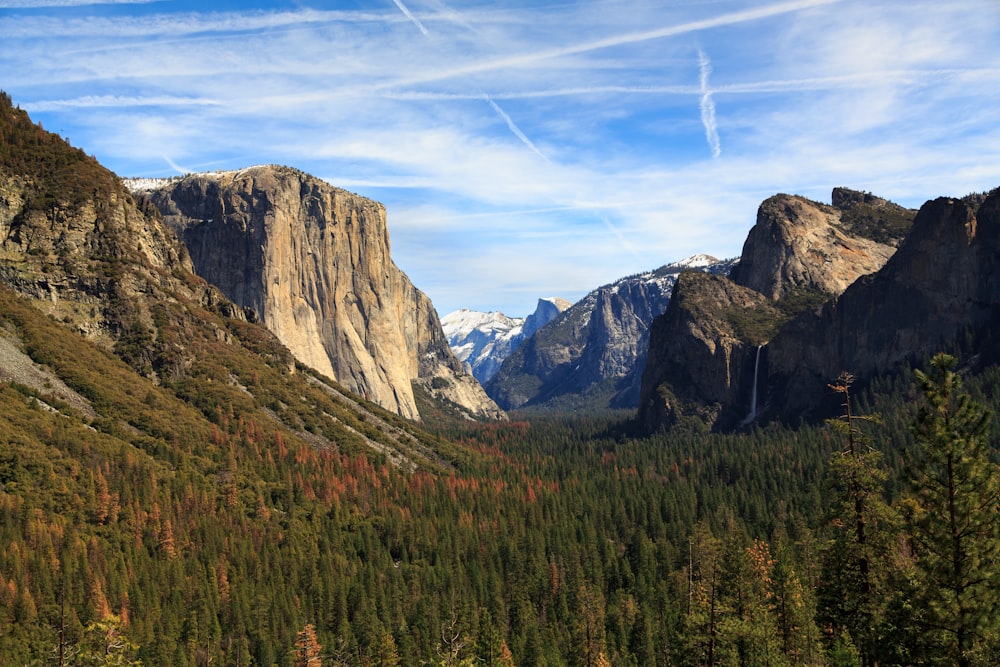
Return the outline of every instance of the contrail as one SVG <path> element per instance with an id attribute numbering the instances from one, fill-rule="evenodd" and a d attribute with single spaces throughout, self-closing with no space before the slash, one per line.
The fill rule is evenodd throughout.
<path id="1" fill-rule="evenodd" d="M 180 166 L 172 160 L 167 156 L 163 156 L 163 158 L 169 166 L 180 174 L 183 175 L 194 173 L 193 171 Z"/>
<path id="2" fill-rule="evenodd" d="M 701 118 L 705 131 L 707 141 L 711 150 L 713 158 L 718 158 L 721 153 L 721 148 L 715 112 L 715 105 L 708 87 L 708 77 L 712 70 L 711 63 L 703 51 L 699 50 L 699 63 L 701 96 L 700 105 Z"/>
<path id="3" fill-rule="evenodd" d="M 409 10 L 403 3 L 401 0 L 392 0 L 395 4 L 412 23 L 414 23 L 424 36 L 428 36 L 429 34 L 427 30 L 424 26 Z"/>
<path id="4" fill-rule="evenodd" d="M 652 30 L 625 34 L 578 44 L 511 56 L 430 73 L 400 81 L 387 82 L 374 88 L 384 88 L 443 80 L 460 76 L 507 68 L 524 67 L 546 60 L 618 46 L 668 37 L 751 21 L 809 8 L 840 2 L 842 0 L 794 0 L 787 2 L 730 13 L 715 17 Z"/>
<path id="5" fill-rule="evenodd" d="M 520 140 L 523 143 L 536 154 L 546 160 L 549 160 L 516 125 L 509 115 L 497 104 L 494 101 L 488 94 L 485 96 L 487 101 L 494 111 L 507 123 L 508 127 Z"/>
<path id="6" fill-rule="evenodd" d="M 548 160 L 544 155 L 524 133 L 519 129 L 510 116 L 499 107 L 485 91 L 480 91 L 482 96 L 489 104 L 495 113 L 505 122 L 512 133 L 526 146 L 533 152 L 544 159 Z M 392 0 L 396 5 L 412 23 L 414 23 L 425 37 L 429 37 L 429 32 L 425 27 L 408 9 L 401 0 Z"/>

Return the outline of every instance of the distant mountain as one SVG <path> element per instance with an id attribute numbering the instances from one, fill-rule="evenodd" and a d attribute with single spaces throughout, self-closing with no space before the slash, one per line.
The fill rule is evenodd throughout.
<path id="1" fill-rule="evenodd" d="M 458 359 L 468 364 L 474 377 L 484 384 L 495 375 L 504 360 L 519 347 L 521 343 L 571 305 L 567 300 L 556 297 L 539 299 L 535 311 L 526 318 L 511 318 L 498 311 L 485 312 L 462 309 L 445 315 L 441 320 L 442 328 L 452 350 Z"/>
<path id="2" fill-rule="evenodd" d="M 707 255 L 696 255 L 648 272 L 627 277 L 596 289 L 541 328 L 505 360 L 501 368 L 485 386 L 488 394 L 504 409 L 531 407 L 558 410 L 637 406 L 640 380 L 646 357 L 648 328 L 653 319 L 665 310 L 678 275 L 686 269 L 727 274 L 735 260 L 722 261 Z"/>

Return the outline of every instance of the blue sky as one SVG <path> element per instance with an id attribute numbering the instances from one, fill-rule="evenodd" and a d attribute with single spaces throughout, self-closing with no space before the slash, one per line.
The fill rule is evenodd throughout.
<path id="1" fill-rule="evenodd" d="M 48 129 L 61 134 L 122 176 L 163 176 L 268 163 L 288 164 L 386 204 L 394 259 L 443 314 L 462 307 L 526 316 L 540 296 L 578 299 L 596 286 L 704 251 L 722 258 L 738 255 L 762 199 L 784 191 L 827 202 L 835 185 L 867 190 L 914 208 L 939 194 L 959 196 L 1000 186 L 1000 3 L 995 0 L 658 0 L 531 1 L 373 0 L 350 2 L 84 2 L 77 0 L 0 0 L 0 87 Z"/>

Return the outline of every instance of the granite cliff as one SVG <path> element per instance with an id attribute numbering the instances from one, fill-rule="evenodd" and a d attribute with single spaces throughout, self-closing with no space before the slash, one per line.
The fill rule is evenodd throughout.
<path id="1" fill-rule="evenodd" d="M 269 328 L 297 359 L 378 404 L 411 419 L 419 419 L 412 382 L 464 412 L 472 418 L 503 418 L 503 414 L 451 353 L 432 304 L 391 261 L 385 208 L 376 202 L 333 187 L 320 180 L 288 167 L 260 166 L 239 171 L 192 175 L 144 191 L 144 198 L 156 207 L 186 246 L 197 272 Z"/>
<path id="2" fill-rule="evenodd" d="M 638 398 L 639 383 L 646 360 L 649 324 L 666 308 L 676 277 L 684 270 L 695 269 L 713 272 L 728 271 L 731 264 L 702 254 L 649 272 L 627 277 L 596 289 L 537 331 L 505 360 L 500 370 L 486 385 L 487 392 L 502 407 L 509 409 L 525 407 L 560 409 L 636 407 Z"/>
<path id="3" fill-rule="evenodd" d="M 808 412 L 818 404 L 827 383 L 844 369 L 863 381 L 960 343 L 970 361 L 996 362 L 995 336 L 1000 328 L 1000 192 L 995 191 L 979 205 L 977 198 L 939 198 L 928 202 L 919 210 L 910 232 L 895 254 L 878 273 L 863 277 L 818 310 L 806 312 L 782 328 L 768 346 L 768 390 L 774 414 L 789 419 Z"/>
<path id="4" fill-rule="evenodd" d="M 801 313 L 809 313 L 828 300 L 836 297 L 860 278 L 879 270 L 893 255 L 913 220 L 914 212 L 869 194 L 840 188 L 833 190 L 832 206 L 781 193 L 762 202 L 740 258 L 728 276 L 714 281 L 692 279 L 679 281 L 669 308 L 651 327 L 649 360 L 640 391 L 638 419 L 648 430 L 675 424 L 684 414 L 696 414 L 710 427 L 728 429 L 757 416 L 771 398 L 753 377 L 768 377 L 777 355 L 768 343 L 788 322 Z M 761 394 L 759 405 L 752 405 L 755 389 Z"/>

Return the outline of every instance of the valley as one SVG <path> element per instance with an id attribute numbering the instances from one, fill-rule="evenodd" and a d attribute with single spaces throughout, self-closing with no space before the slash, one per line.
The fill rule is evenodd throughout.
<path id="1" fill-rule="evenodd" d="M 5 95 L 0 102 L 0 640 L 0 663 L 15 665 L 408 665 L 988 665 L 1000 647 L 1000 423 L 1000 365 L 995 340 L 1000 249 L 1000 192 L 937 197 L 915 212 L 868 193 L 835 188 L 829 205 L 785 194 L 765 199 L 738 260 L 696 257 L 598 287 L 575 305 L 546 296 L 526 322 L 493 315 L 468 328 L 493 327 L 476 345 L 510 343 L 484 388 L 456 353 L 430 300 L 391 262 L 385 208 L 290 167 L 264 166 L 127 185 L 81 150 L 38 126 Z"/>

